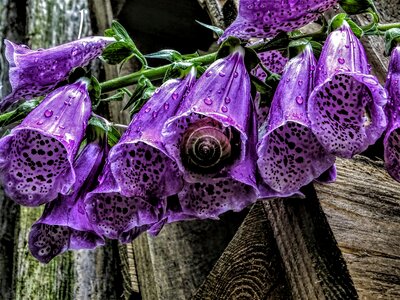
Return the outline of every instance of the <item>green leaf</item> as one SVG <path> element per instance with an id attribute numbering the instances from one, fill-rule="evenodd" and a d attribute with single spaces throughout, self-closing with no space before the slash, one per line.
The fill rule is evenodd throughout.
<path id="1" fill-rule="evenodd" d="M 245 47 L 245 55 L 244 60 L 247 71 L 249 73 L 260 63 L 261 63 L 259 58 L 257 54 L 253 49 Z"/>
<path id="2" fill-rule="evenodd" d="M 362 28 L 358 26 L 355 22 L 348 18 L 346 18 L 346 20 L 348 23 L 354 34 L 359 38 L 361 38 L 364 34 L 364 32 Z"/>
<path id="3" fill-rule="evenodd" d="M 155 89 L 150 80 L 143 76 L 142 75 L 139 79 L 134 92 L 133 93 L 130 99 L 123 109 L 126 110 L 126 109 L 131 108 L 130 112 L 135 111 L 135 112 L 139 110 L 142 106 L 151 96 L 154 93 Z"/>
<path id="4" fill-rule="evenodd" d="M 266 43 L 259 44 L 257 45 L 251 46 L 252 49 L 256 50 L 256 52 L 263 52 L 271 50 L 286 50 L 290 40 L 288 35 L 289 34 L 281 32 L 283 33 L 280 33 L 275 37 Z"/>
<path id="5" fill-rule="evenodd" d="M 319 60 L 320 55 L 322 51 L 322 44 L 314 41 L 310 41 L 310 43 L 313 49 L 314 54 L 317 60 L 318 58 Z"/>
<path id="6" fill-rule="evenodd" d="M 390 55 L 393 48 L 400 44 L 400 29 L 398 28 L 394 28 L 390 29 L 385 32 L 385 55 L 388 56 Z"/>
<path id="7" fill-rule="evenodd" d="M 378 23 L 379 21 L 379 16 L 378 14 L 373 0 L 340 0 L 339 3 L 343 9 L 347 14 L 353 15 L 365 13 L 371 13 L 375 14 L 374 18 Z"/>
<path id="8" fill-rule="evenodd" d="M 41 101 L 42 100 L 36 99 L 24 102 L 20 105 L 14 110 L 0 115 L 0 126 L 6 126 L 13 123 L 23 120 L 32 110 L 38 106 Z"/>
<path id="9" fill-rule="evenodd" d="M 172 50 L 166 49 L 168 50 L 162 50 L 154 53 L 148 54 L 145 55 L 146 58 L 150 58 L 163 59 L 173 62 L 182 61 L 183 59 L 182 55 L 177 51 L 176 50 Z"/>
<path id="10" fill-rule="evenodd" d="M 88 123 L 88 125 L 89 125 L 95 128 L 94 131 L 96 135 L 103 135 L 103 134 L 107 135 L 108 144 L 112 147 L 118 142 L 121 136 L 121 135 L 118 130 L 114 127 L 105 119 L 99 116 L 98 116 L 93 115 L 90 119 Z"/>
<path id="11" fill-rule="evenodd" d="M 341 14 L 336 15 L 331 21 L 329 25 L 329 31 L 331 32 L 339 28 L 346 22 L 347 22 L 350 27 L 355 35 L 359 38 L 361 38 L 364 34 L 364 33 L 361 27 L 360 27 L 353 21 L 344 13 L 339 13 Z"/>
<path id="12" fill-rule="evenodd" d="M 222 43 L 218 51 L 217 55 L 217 59 L 222 58 L 227 56 L 237 47 L 241 45 L 241 41 L 238 38 L 230 36 Z"/>
<path id="13" fill-rule="evenodd" d="M 134 54 L 134 51 L 130 45 L 123 41 L 118 41 L 113 43 L 112 43 L 105 48 L 103 52 L 101 57 L 109 64 L 114 65 L 118 64 L 122 62 L 126 59 L 130 57 Z"/>
<path id="14" fill-rule="evenodd" d="M 183 61 L 181 62 L 176 62 L 171 65 L 171 66 L 166 72 L 164 76 L 163 81 L 164 82 L 170 79 L 175 78 L 179 78 L 185 75 L 190 68 L 194 66 L 194 64 L 190 62 L 187 62 Z"/>
<path id="15" fill-rule="evenodd" d="M 101 87 L 99 82 L 96 77 L 92 76 L 91 75 L 90 81 L 91 79 L 91 83 L 89 89 L 90 96 L 92 100 L 92 104 L 95 108 L 99 104 L 101 95 Z"/>
<path id="16" fill-rule="evenodd" d="M 114 20 L 113 19 L 111 27 L 115 35 L 125 42 L 134 44 L 133 40 L 131 38 L 128 33 L 122 25 L 118 22 Z"/>
<path id="17" fill-rule="evenodd" d="M 197 20 L 196 21 L 197 23 L 206 28 L 211 30 L 219 37 L 223 36 L 224 30 L 216 26 L 206 24 Z"/>

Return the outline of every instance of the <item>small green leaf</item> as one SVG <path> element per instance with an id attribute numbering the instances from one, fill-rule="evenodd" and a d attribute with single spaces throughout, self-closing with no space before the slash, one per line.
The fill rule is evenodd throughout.
<path id="1" fill-rule="evenodd" d="M 171 65 L 171 66 L 166 72 L 164 76 L 163 81 L 164 82 L 168 80 L 173 78 L 177 78 L 181 77 L 187 73 L 188 69 L 189 69 L 194 66 L 193 63 L 189 62 L 181 61 L 183 62 L 176 62 Z"/>
<path id="2" fill-rule="evenodd" d="M 102 58 L 109 64 L 114 65 L 118 64 L 122 62 L 127 58 L 134 54 L 134 51 L 130 45 L 123 41 L 119 41 L 112 43 L 105 48 L 102 54 Z"/>
<path id="3" fill-rule="evenodd" d="M 354 34 L 359 38 L 361 38 L 364 34 L 364 32 L 362 28 L 360 27 L 353 21 L 349 18 L 346 18 L 346 20 L 348 23 Z"/>
<path id="4" fill-rule="evenodd" d="M 111 27 L 115 35 L 125 42 L 134 44 L 131 38 L 125 28 L 118 22 L 114 20 L 112 21 L 112 25 Z"/>
<path id="5" fill-rule="evenodd" d="M 227 56 L 237 47 L 241 45 L 241 41 L 238 38 L 230 36 L 222 43 L 218 51 L 217 55 L 217 59 L 222 58 Z"/>
<path id="6" fill-rule="evenodd" d="M 374 19 L 378 18 L 376 22 L 379 22 L 379 17 L 373 0 L 340 0 L 339 3 L 340 5 L 347 14 L 353 15 L 365 13 L 367 12 L 376 14 L 376 18 L 375 16 Z"/>
<path id="7" fill-rule="evenodd" d="M 102 135 L 102 132 L 107 135 L 108 144 L 112 147 L 118 142 L 121 136 L 117 129 L 110 124 L 107 120 L 99 116 L 93 115 L 90 119 L 88 123 L 88 125 L 89 125 L 95 128 L 94 132 L 98 135 Z"/>
<path id="8" fill-rule="evenodd" d="M 343 13 L 339 13 L 341 14 L 338 14 L 331 19 L 329 25 L 329 30 L 330 32 L 335 30 L 341 27 L 346 19 L 347 15 L 348 14 Z"/>
<path id="9" fill-rule="evenodd" d="M 131 107 L 136 111 L 139 107 L 139 110 L 145 102 L 142 103 L 143 98 L 147 98 L 143 100 L 148 100 L 151 96 L 148 95 L 152 94 L 155 90 L 155 89 L 150 80 L 143 76 L 139 78 L 139 79 L 134 92 L 133 93 L 130 99 L 123 109 L 125 110 Z"/>
<path id="10" fill-rule="evenodd" d="M 24 119 L 32 110 L 38 106 L 41 101 L 41 99 L 35 99 L 28 101 L 24 102 L 16 108 L 16 109 L 9 112 L 3 113 L 5 114 L 0 115 L 0 126 L 6 126 L 16 122 L 18 122 Z"/>
<path id="11" fill-rule="evenodd" d="M 206 24 L 197 20 L 196 21 L 197 23 L 206 28 L 211 30 L 219 37 L 223 36 L 224 30 L 216 26 Z"/>
<path id="12" fill-rule="evenodd" d="M 176 50 L 172 50 L 166 49 L 168 50 L 163 50 L 153 53 L 145 55 L 146 58 L 150 58 L 163 59 L 173 62 L 182 61 L 183 59 L 182 55 L 177 51 Z"/>
<path id="13" fill-rule="evenodd" d="M 400 29 L 398 28 L 394 28 L 390 29 L 385 32 L 385 55 L 388 56 L 390 55 L 393 48 L 400 44 Z"/>

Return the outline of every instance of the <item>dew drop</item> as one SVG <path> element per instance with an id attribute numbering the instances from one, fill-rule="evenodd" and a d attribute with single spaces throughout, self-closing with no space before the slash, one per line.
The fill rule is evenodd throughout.
<path id="1" fill-rule="evenodd" d="M 206 74 L 206 77 L 210 77 L 212 75 L 212 71 L 208 71 Z"/>
<path id="2" fill-rule="evenodd" d="M 299 105 L 303 104 L 304 100 L 302 96 L 301 97 L 300 95 L 296 97 L 296 101 Z"/>
<path id="3" fill-rule="evenodd" d="M 345 63 L 345 59 L 341 57 L 340 58 L 339 56 L 338 61 L 340 64 L 344 64 Z"/>
<path id="4" fill-rule="evenodd" d="M 172 95 L 172 99 L 175 100 L 177 100 L 179 96 L 178 93 L 174 92 Z"/>
<path id="5" fill-rule="evenodd" d="M 222 70 L 219 74 L 220 77 L 225 77 L 226 75 Z"/>
<path id="6" fill-rule="evenodd" d="M 228 108 L 226 106 L 222 106 L 221 109 L 222 112 L 226 113 L 228 110 Z"/>
<path id="7" fill-rule="evenodd" d="M 303 84 L 303 80 L 299 80 L 298 83 L 299 86 L 302 86 Z"/>
<path id="8" fill-rule="evenodd" d="M 55 116 L 55 120 L 58 120 L 59 118 L 59 116 Z"/>
<path id="9" fill-rule="evenodd" d="M 145 113 L 146 113 L 150 112 L 151 108 L 149 107 L 145 109 Z"/>
<path id="10" fill-rule="evenodd" d="M 160 92 L 160 88 L 157 88 L 154 93 L 154 94 L 158 94 Z"/>
<path id="11" fill-rule="evenodd" d="M 169 103 L 165 103 L 164 105 L 164 109 L 167 110 L 169 109 Z"/>
<path id="12" fill-rule="evenodd" d="M 226 97 L 224 101 L 226 104 L 229 104 L 231 101 L 230 97 Z"/>
<path id="13" fill-rule="evenodd" d="M 45 122 L 43 120 L 39 120 L 36 124 L 39 125 L 41 125 Z"/>
<path id="14" fill-rule="evenodd" d="M 237 73 L 239 72 L 234 72 L 233 77 L 236 78 L 237 78 L 239 74 Z"/>
<path id="15" fill-rule="evenodd" d="M 218 94 L 222 94 L 222 90 L 221 89 L 217 91 Z"/>
<path id="16" fill-rule="evenodd" d="M 155 118 L 157 117 L 158 113 L 159 112 L 155 111 L 152 113 L 152 117 Z"/>
<path id="17" fill-rule="evenodd" d="M 47 118 L 49 118 L 53 115 L 53 111 L 51 110 L 47 110 L 44 112 L 44 116 Z"/>
<path id="18" fill-rule="evenodd" d="M 213 103 L 212 99 L 208 97 L 204 99 L 204 103 L 207 105 L 212 105 Z"/>

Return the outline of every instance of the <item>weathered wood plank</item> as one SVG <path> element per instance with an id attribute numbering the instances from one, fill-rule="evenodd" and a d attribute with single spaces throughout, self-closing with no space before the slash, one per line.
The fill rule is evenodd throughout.
<path id="1" fill-rule="evenodd" d="M 204 282 L 193 297 L 194 300 L 244 299 L 253 299 L 251 300 L 264 299 L 287 300 L 291 299 L 288 282 L 286 281 L 282 258 L 279 253 L 277 247 L 270 222 L 266 217 L 263 204 L 260 202 L 253 206 L 235 235 L 225 250 Z"/>
<path id="2" fill-rule="evenodd" d="M 400 184 L 391 179 L 384 169 L 382 162 L 376 162 L 360 156 L 351 161 L 339 159 L 337 163 L 338 177 L 336 183 L 329 185 L 316 185 L 317 193 L 340 248 L 347 263 L 350 272 L 361 299 L 400 299 Z"/>

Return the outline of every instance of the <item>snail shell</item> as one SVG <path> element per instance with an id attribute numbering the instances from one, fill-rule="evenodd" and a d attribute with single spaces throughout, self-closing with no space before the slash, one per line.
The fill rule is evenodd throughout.
<path id="1" fill-rule="evenodd" d="M 196 121 L 189 126 L 183 135 L 181 146 L 181 155 L 182 161 L 186 168 L 196 173 L 212 173 L 220 171 L 225 166 L 229 165 L 237 157 L 240 152 L 240 135 L 236 130 L 231 127 L 225 127 L 219 122 L 211 118 L 207 117 Z"/>

